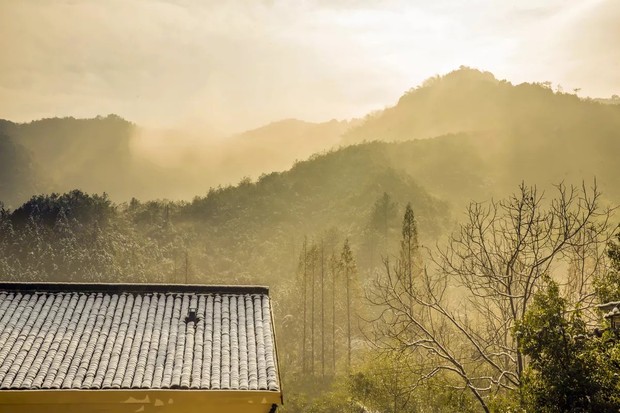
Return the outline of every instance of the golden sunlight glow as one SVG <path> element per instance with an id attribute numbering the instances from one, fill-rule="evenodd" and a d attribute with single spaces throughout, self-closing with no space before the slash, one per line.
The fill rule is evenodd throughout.
<path id="1" fill-rule="evenodd" d="M 237 132 L 283 118 L 299 118 L 311 121 L 356 117 L 395 101 L 404 91 L 430 77 L 466 65 L 493 72 L 496 76 L 516 82 L 548 80 L 567 89 L 581 88 L 581 95 L 607 97 L 620 91 L 620 48 L 610 46 L 620 38 L 620 3 L 614 0 L 565 0 L 498 2 L 489 0 L 401 1 L 372 2 L 357 0 L 295 2 L 279 1 L 235 1 L 231 2 L 118 0 L 102 2 L 85 0 L 58 2 L 0 2 L 0 108 L 3 117 L 18 121 L 61 115 L 87 117 L 113 112 L 144 125 L 172 126 L 197 120 L 224 132 Z"/>

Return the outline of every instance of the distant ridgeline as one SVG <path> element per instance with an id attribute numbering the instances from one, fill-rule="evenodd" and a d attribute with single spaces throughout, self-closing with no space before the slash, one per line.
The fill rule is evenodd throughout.
<path id="1" fill-rule="evenodd" d="M 228 274 L 241 275 L 257 283 L 294 271 L 303 237 L 338 228 L 340 240 L 349 236 L 362 254 L 368 260 L 359 264 L 371 268 L 381 264 L 381 250 L 398 239 L 398 217 L 408 202 L 412 202 L 422 241 L 432 244 L 458 217 L 468 201 L 504 197 L 522 181 L 545 188 L 561 181 L 570 184 L 590 183 L 595 176 L 605 197 L 616 204 L 620 199 L 620 180 L 616 158 L 620 151 L 620 105 L 605 104 L 554 91 L 546 84 L 512 85 L 489 74 L 466 68 L 432 79 L 405 94 L 394 107 L 372 115 L 362 121 L 349 123 L 341 141 L 354 144 L 298 161 L 289 171 L 265 174 L 255 181 L 246 178 L 237 185 L 216 188 L 188 203 L 160 201 L 115 204 L 141 195 L 149 184 L 163 199 L 174 189 L 188 184 L 179 170 L 159 168 L 131 156 L 130 140 L 134 125 L 114 115 L 89 120 L 49 119 L 23 124 L 0 121 L 0 200 L 4 203 L 3 222 L 5 235 L 0 266 L 6 276 L 27 274 L 34 280 L 44 275 L 68 281 L 84 267 L 93 279 L 127 277 L 136 281 L 164 273 L 180 282 L 188 276 L 215 275 L 225 281 Z M 336 121 L 319 127 L 301 122 L 277 123 L 241 136 L 267 143 L 271 130 L 295 129 L 295 136 L 311 139 L 302 129 L 324 130 L 331 134 L 347 126 Z M 374 209 L 385 193 L 397 205 L 395 215 L 379 225 L 372 224 Z M 35 193 L 66 192 L 73 188 L 81 189 L 64 195 L 40 196 L 19 207 Z M 35 264 L 27 256 L 39 247 L 43 258 Z M 184 168 L 200 172 L 198 158 Z M 66 259 L 62 247 L 76 252 Z M 390 142 L 357 143 L 380 139 Z M 88 196 L 86 192 L 112 195 Z M 206 187 L 195 193 L 206 193 Z M 54 242 L 64 236 L 63 243 Z"/>
<path id="2" fill-rule="evenodd" d="M 129 141 L 134 125 L 115 115 L 90 119 L 58 118 L 40 120 L 21 124 L 0 120 L 0 166 L 0 183 L 0 201 L 15 207 L 35 194 L 54 191 L 62 191 L 76 187 L 98 192 L 108 191 L 111 183 L 123 193 L 122 187 L 131 179 Z M 124 196 L 130 196 L 126 191 Z"/>
<path id="3" fill-rule="evenodd" d="M 457 145 L 468 149 L 458 161 L 467 164 L 473 152 L 484 161 L 484 169 L 477 172 L 487 177 L 484 183 L 494 191 L 505 193 L 506 188 L 513 188 L 520 180 L 544 186 L 561 181 L 579 183 L 583 179 L 591 182 L 595 175 L 604 193 L 616 201 L 620 200 L 620 175 L 614 171 L 618 168 L 615 154 L 620 153 L 620 100 L 616 95 L 610 99 L 580 99 L 575 94 L 552 90 L 549 83 L 513 85 L 505 80 L 498 80 L 490 73 L 467 68 L 462 68 L 445 76 L 432 78 L 403 95 L 395 106 L 368 116 L 362 124 L 349 130 L 343 137 L 345 144 L 377 139 L 388 141 L 400 141 L 429 138 L 449 134 L 462 134 L 457 138 L 444 138 L 442 144 L 430 141 L 428 145 L 443 146 L 436 153 L 446 165 L 450 165 L 458 153 L 449 150 Z M 428 166 L 435 170 L 435 156 Z M 444 158 L 440 153 L 444 150 L 449 152 Z"/>
<path id="4" fill-rule="evenodd" d="M 237 185 L 213 189 L 204 197 L 197 197 L 191 202 L 150 201 L 115 204 L 105 195 L 90 195 L 77 190 L 60 195 L 36 196 L 13 211 L 5 210 L 0 216 L 0 274 L 10 279 L 70 281 L 74 280 L 109 281 L 195 282 L 207 279 L 211 282 L 230 282 L 229 276 L 241 277 L 243 281 L 267 284 L 296 270 L 297 260 L 304 237 L 331 231 L 332 241 L 340 244 L 347 236 L 359 248 L 373 249 L 372 261 L 359 264 L 368 267 L 381 264 L 381 253 L 387 250 L 387 245 L 398 244 L 400 216 L 408 202 L 412 203 L 423 240 L 432 241 L 450 225 L 448 204 L 431 195 L 408 174 L 391 167 L 390 144 L 378 143 L 356 145 L 297 163 L 290 171 L 265 175 L 256 182 L 244 181 Z M 391 209 L 384 214 L 377 205 L 387 196 Z M 40 259 L 32 261 L 32 253 Z"/>
<path id="5" fill-rule="evenodd" d="M 462 67 L 442 77 L 434 77 L 404 94 L 395 106 L 369 115 L 363 120 L 317 124 L 291 120 L 279 122 L 233 137 L 230 141 L 240 145 L 224 149 L 216 166 L 199 151 L 175 168 L 158 166 L 140 157 L 131 156 L 130 139 L 137 126 L 114 115 L 92 119 L 46 119 L 23 124 L 0 120 L 0 201 L 14 208 L 34 194 L 65 191 L 75 188 L 90 192 L 109 193 L 115 201 L 128 200 L 132 197 L 186 199 L 220 183 L 237 182 L 242 176 L 234 176 L 234 171 L 249 171 L 250 176 L 281 170 L 306 154 L 344 145 L 380 140 L 390 142 L 417 139 L 424 142 L 367 148 L 386 161 L 385 166 L 409 175 L 429 192 L 453 203 L 494 194 L 504 195 L 522 180 L 543 186 L 563 180 L 571 184 L 596 177 L 604 194 L 615 200 L 620 199 L 620 176 L 617 172 L 616 154 L 620 153 L 620 103 L 617 97 L 606 99 L 580 99 L 574 94 L 551 90 L 549 83 L 513 85 L 505 80 L 498 80 L 490 73 Z M 262 160 L 248 159 L 248 153 L 254 153 Z"/>

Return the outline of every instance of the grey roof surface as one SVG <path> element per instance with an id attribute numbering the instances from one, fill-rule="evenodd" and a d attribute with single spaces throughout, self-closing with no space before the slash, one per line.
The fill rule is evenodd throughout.
<path id="1" fill-rule="evenodd" d="M 197 389 L 264 390 L 279 391 L 274 338 L 268 289 L 264 287 L 240 287 L 96 284 L 0 284 L 0 389 Z M 198 321 L 186 320 L 191 308 L 196 310 Z"/>

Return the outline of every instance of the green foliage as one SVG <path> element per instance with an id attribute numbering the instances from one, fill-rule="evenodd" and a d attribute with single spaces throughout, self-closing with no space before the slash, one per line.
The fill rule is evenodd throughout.
<path id="1" fill-rule="evenodd" d="M 406 206 L 406 207 L 402 225 L 402 235 L 401 248 L 405 250 L 405 246 L 414 248 L 417 247 L 418 238 L 417 227 L 415 221 L 415 217 L 410 202 Z"/>
<path id="2" fill-rule="evenodd" d="M 288 388 L 286 393 L 291 395 L 286 397 L 284 405 L 278 412 L 289 413 L 361 413 L 360 407 L 351 397 L 348 380 L 344 377 L 340 377 L 336 379 L 329 379 L 325 381 L 311 381 L 300 379 L 293 383 Z"/>
<path id="3" fill-rule="evenodd" d="M 365 356 L 365 360 L 349 378 L 350 397 L 367 407 L 372 411 L 390 413 L 443 413 L 460 412 L 465 413 L 478 411 L 478 404 L 468 391 L 458 388 L 461 383 L 446 375 L 440 374 L 429 380 L 421 381 L 416 369 L 419 361 L 408 357 L 405 353 L 389 352 L 368 352 Z"/>
<path id="4" fill-rule="evenodd" d="M 620 407 L 620 388 L 618 354 L 620 348 L 615 338 L 608 332 L 601 339 L 591 336 L 579 312 L 568 313 L 566 300 L 561 297 L 556 283 L 549 281 L 547 288 L 536 295 L 533 304 L 521 322 L 514 329 L 524 353 L 529 357 L 530 363 L 522 379 L 521 398 L 526 410 L 544 413 L 577 412 L 617 412 Z"/>
<path id="5" fill-rule="evenodd" d="M 620 300 L 620 230 L 616 235 L 616 239 L 611 241 L 608 246 L 607 253 L 610 263 L 609 269 L 598 279 L 596 281 L 595 285 L 597 295 L 601 303 L 605 303 Z"/>
<path id="6" fill-rule="evenodd" d="M 36 196 L 13 212 L 4 211 L 0 216 L 0 263 L 2 278 L 24 281 L 74 281 L 78 282 L 163 281 L 169 270 L 164 263 L 165 244 L 162 239 L 156 240 L 137 231 L 127 215 L 111 202 L 106 195 L 90 195 L 76 190 L 62 195 Z"/>
<path id="7" fill-rule="evenodd" d="M 115 212 L 111 202 L 106 194 L 100 195 L 89 195 L 79 190 L 74 190 L 64 194 L 39 195 L 32 198 L 14 211 L 12 215 L 12 220 L 17 223 L 22 223 L 34 216 L 42 222 L 48 225 L 54 225 L 60 216 L 67 220 L 74 220 L 82 225 L 86 225 L 94 223 L 105 225 L 110 217 Z"/>

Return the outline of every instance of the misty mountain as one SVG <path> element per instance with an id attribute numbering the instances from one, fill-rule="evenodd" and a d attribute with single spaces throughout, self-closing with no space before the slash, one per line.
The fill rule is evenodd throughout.
<path id="1" fill-rule="evenodd" d="M 76 181 L 87 179 L 92 180 L 96 179 L 104 180 L 107 173 L 114 169 L 126 170 L 130 161 L 129 148 L 128 144 L 134 125 L 127 121 L 114 115 L 92 119 L 58 118 L 45 119 L 21 124 L 5 121 L 0 124 L 2 131 L 31 152 L 34 160 L 40 167 L 44 167 L 51 180 L 55 182 Z M 86 171 L 90 172 L 85 176 Z"/>
<path id="2" fill-rule="evenodd" d="M 66 190 L 77 187 L 99 192 L 108 192 L 112 186 L 117 194 L 128 194 L 126 190 L 136 190 L 138 186 L 135 178 L 129 144 L 134 125 L 114 115 L 92 119 L 57 118 L 47 119 L 20 124 L 7 121 L 0 121 L 0 133 L 10 138 L 12 142 L 27 151 L 29 158 L 15 158 L 13 162 L 28 162 L 22 167 L 28 169 L 31 179 L 38 182 L 37 190 L 46 192 Z M 35 193 L 23 187 L 21 191 L 15 192 L 9 196 L 22 202 Z M 16 186 L 15 176 L 7 176 L 5 183 Z M 37 178 L 44 177 L 44 181 Z"/>
<path id="3" fill-rule="evenodd" d="M 236 185 L 211 190 L 206 196 L 196 198 L 176 212 L 176 225 L 190 228 L 207 241 L 204 247 L 205 254 L 213 255 L 206 261 L 212 269 L 210 274 L 239 274 L 252 267 L 261 278 L 253 281 L 271 281 L 270 277 L 286 276 L 292 271 L 304 236 L 319 237 L 336 227 L 342 237 L 347 236 L 360 248 L 377 248 L 379 232 L 372 224 L 373 207 L 386 192 L 396 206 L 395 215 L 389 217 L 387 230 L 390 235 L 383 243 L 396 243 L 398 239 L 401 212 L 409 201 L 413 204 L 424 241 L 434 240 L 450 225 L 449 206 L 441 200 L 431 195 L 410 176 L 393 167 L 382 143 L 351 146 L 316 156 L 296 164 L 288 171 L 263 175 L 255 183 L 247 180 Z M 376 250 L 373 263 L 363 262 L 364 266 L 378 265 L 380 257 Z M 240 266 L 235 269 L 236 262 L 230 255 L 239 256 Z M 283 263 L 291 266 L 276 270 Z M 366 249 L 365 257 L 374 257 Z"/>
<path id="4" fill-rule="evenodd" d="M 450 168 L 452 162 L 467 162 L 460 157 L 471 157 L 474 153 L 484 164 L 485 169 L 479 171 L 492 189 L 503 192 L 505 188 L 512 188 L 522 180 L 544 186 L 561 181 L 576 183 L 596 177 L 605 193 L 616 200 L 620 199 L 620 177 L 617 173 L 616 154 L 620 153 L 620 105 L 605 104 L 589 99 L 580 99 L 576 95 L 554 91 L 546 84 L 525 84 L 514 85 L 504 80 L 498 80 L 490 73 L 467 68 L 461 68 L 442 77 L 434 77 L 403 95 L 395 106 L 368 116 L 361 124 L 345 133 L 343 143 L 353 143 L 368 140 L 400 141 L 431 138 L 448 134 L 459 134 L 463 140 L 450 139 L 451 143 L 428 143 L 432 146 L 442 145 L 443 154 L 434 154 L 432 162 L 423 160 L 433 173 L 446 174 L 444 167 Z M 449 149 L 452 145 L 469 149 L 461 155 Z M 450 183 L 435 179 L 433 186 Z M 472 168 L 481 166 L 473 163 Z"/>
<path id="5" fill-rule="evenodd" d="M 505 80 L 497 80 L 492 73 L 464 67 L 443 76 L 436 76 L 426 80 L 423 84 L 406 92 L 393 107 L 368 115 L 365 121 L 345 134 L 343 143 L 350 143 L 378 139 L 390 141 L 430 138 L 452 133 L 469 132 L 491 132 L 498 134 L 533 132 L 540 136 L 551 131 L 560 132 L 575 129 L 582 131 L 600 123 L 595 133 L 602 134 L 617 127 L 620 122 L 620 106 L 599 104 L 599 100 L 581 99 L 574 94 L 553 91 L 548 83 L 526 83 L 515 85 Z"/>
<path id="6" fill-rule="evenodd" d="M 10 138 L 0 132 L 0 201 L 9 207 L 16 205 L 33 194 L 38 192 L 43 186 L 38 171 L 34 168 L 30 154 L 23 146 L 16 143 Z"/>
<path id="7" fill-rule="evenodd" d="M 282 171 L 290 168 L 294 161 L 306 159 L 313 154 L 337 146 L 340 142 L 342 135 L 359 121 L 341 121 L 333 120 L 321 123 L 307 122 L 295 119 L 286 119 L 230 137 L 225 142 L 222 149 L 229 148 L 225 152 L 227 162 L 238 169 L 244 169 L 249 171 L 245 176 L 256 176 L 269 171 Z"/>
<path id="8" fill-rule="evenodd" d="M 291 119 L 277 122 L 233 136 L 214 139 L 195 131 L 173 130 L 153 131 L 139 127 L 115 115 L 90 119 L 59 118 L 45 119 L 21 124 L 0 119 L 0 133 L 24 152 L 24 156 L 13 156 L 4 168 L 22 168 L 20 173 L 5 173 L 0 199 L 9 205 L 17 205 L 36 193 L 49 192 L 62 192 L 77 188 L 99 193 L 106 192 L 115 200 L 122 201 L 133 198 L 152 198 L 190 199 L 197 194 L 205 194 L 209 188 L 238 182 L 245 177 L 256 178 L 266 172 L 287 170 L 297 160 L 305 159 L 314 153 L 336 146 L 342 134 L 354 123 L 334 120 L 322 123 L 314 123 Z M 4 149 L 0 156 L 8 156 L 15 151 Z M 24 179 L 37 183 L 36 189 L 30 184 L 26 185 Z"/>
<path id="9" fill-rule="evenodd" d="M 199 127 L 194 131 L 172 130 L 158 135 L 113 115 L 91 119 L 48 119 L 22 124 L 0 121 L 0 132 L 28 152 L 31 160 L 19 156 L 12 161 L 13 166 L 23 163 L 20 182 L 37 182 L 37 192 L 66 191 L 75 187 L 90 192 L 107 192 L 115 201 L 126 201 L 131 198 L 188 199 L 207 192 L 209 188 L 234 184 L 248 177 L 253 180 L 266 173 L 288 170 L 297 160 L 340 146 L 367 141 L 403 142 L 413 140 L 415 144 L 387 146 L 382 150 L 390 156 L 391 167 L 410 176 L 427 191 L 455 205 L 474 199 L 485 199 L 492 195 L 504 195 L 522 181 L 546 187 L 557 182 L 578 183 L 596 177 L 604 193 L 614 200 L 620 199 L 620 177 L 617 173 L 615 154 L 620 153 L 620 105 L 607 104 L 552 90 L 547 83 L 514 85 L 507 81 L 497 79 L 490 73 L 467 68 L 462 68 L 443 76 L 434 77 L 404 94 L 395 106 L 370 114 L 364 120 L 314 123 L 290 119 L 272 123 L 263 127 L 233 136 L 215 138 L 202 135 Z M 4 177 L 2 198 L 24 202 L 34 189 L 30 184 L 17 184 L 18 174 L 9 174 Z"/>
<path id="10" fill-rule="evenodd" d="M 431 243 L 451 225 L 448 205 L 430 194 L 409 175 L 393 168 L 388 144 L 374 143 L 352 146 L 326 153 L 298 163 L 288 171 L 263 175 L 256 181 L 245 180 L 236 185 L 216 188 L 190 202 L 150 201 L 142 202 L 135 199 L 128 203 L 114 205 L 106 196 L 86 194 L 77 190 L 61 195 L 37 196 L 7 214 L 9 221 L 5 222 L 19 234 L 35 234 L 37 238 L 20 237 L 2 244 L 0 260 L 6 263 L 5 276 L 25 274 L 57 281 L 78 279 L 86 266 L 93 281 L 144 281 L 157 274 L 159 278 L 151 281 L 183 281 L 184 266 L 191 265 L 192 280 L 196 282 L 230 282 L 229 277 L 241 277 L 249 283 L 278 283 L 289 278 L 294 269 L 304 237 L 337 237 L 340 243 L 346 236 L 365 258 L 360 268 L 370 268 L 380 265 L 381 255 L 400 241 L 400 218 L 407 203 L 411 202 L 416 214 L 422 241 Z M 377 209 L 377 202 L 387 196 L 394 208 L 384 218 Z M 28 252 L 35 247 L 50 251 L 36 263 L 30 262 Z M 62 250 L 67 243 L 78 251 L 68 263 Z"/>

